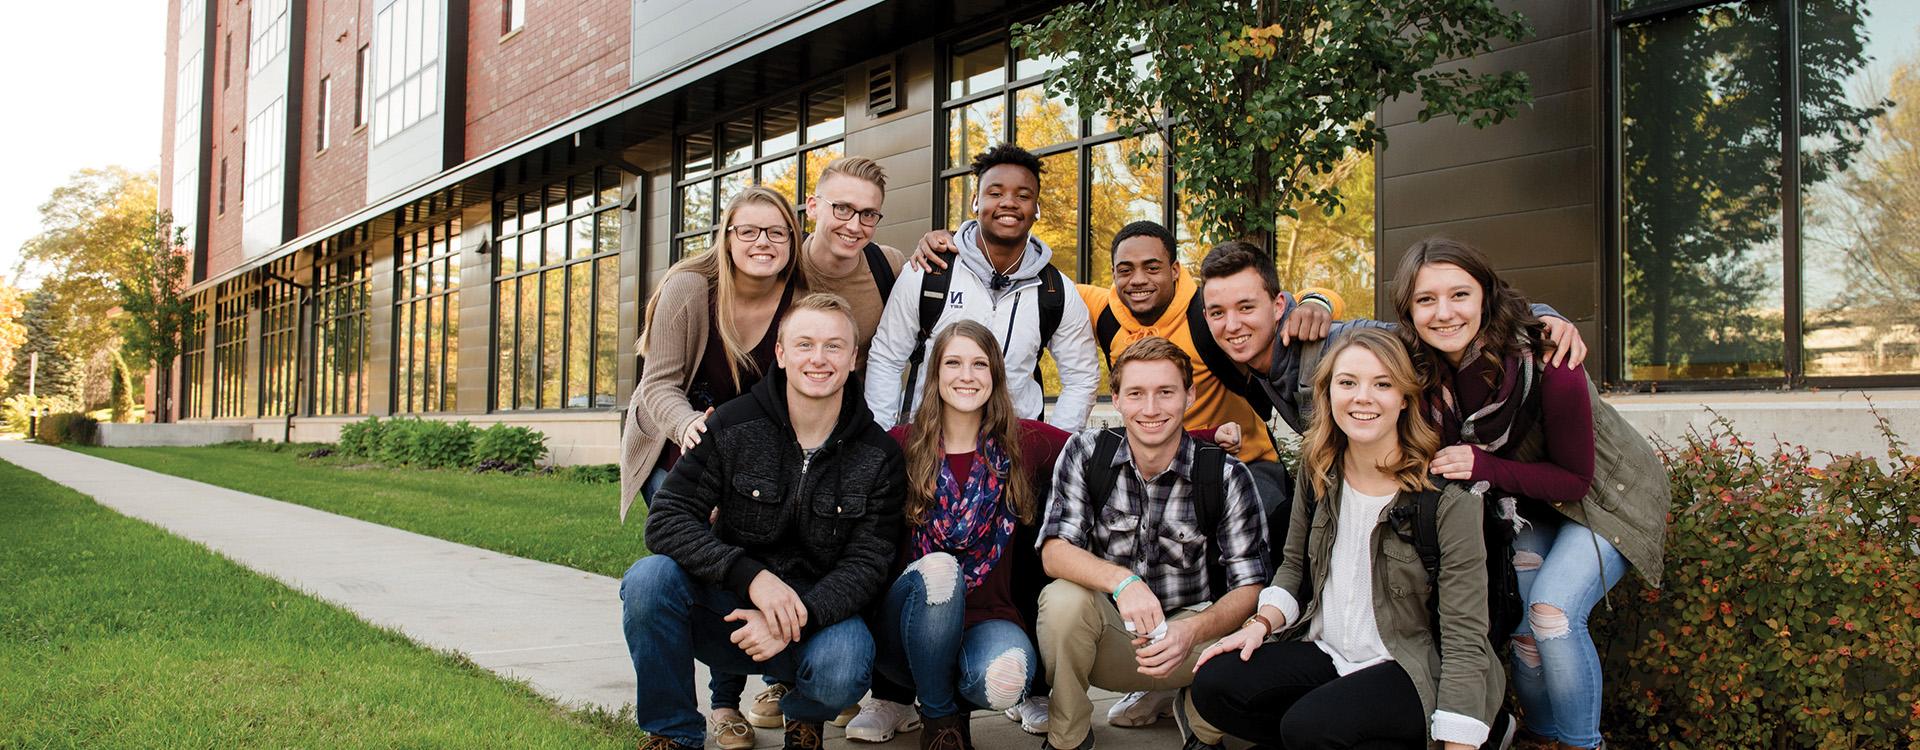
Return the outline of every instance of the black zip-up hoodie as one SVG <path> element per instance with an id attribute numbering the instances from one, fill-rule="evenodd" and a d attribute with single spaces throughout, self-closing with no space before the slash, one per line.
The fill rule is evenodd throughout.
<path id="1" fill-rule="evenodd" d="M 809 462 L 799 446 L 786 406 L 786 374 L 777 368 L 744 395 L 719 406 L 709 418 L 703 440 L 677 462 L 654 501 L 647 521 L 646 538 L 652 553 L 667 555 L 690 575 L 747 597 L 749 584 L 761 570 L 770 571 L 795 590 L 808 609 L 808 634 L 857 614 L 884 591 L 902 525 L 901 508 L 905 490 L 904 458 L 895 441 L 879 428 L 864 401 L 857 377 L 848 378 L 835 428 Z M 707 518 L 717 506 L 718 520 L 710 525 Z"/>

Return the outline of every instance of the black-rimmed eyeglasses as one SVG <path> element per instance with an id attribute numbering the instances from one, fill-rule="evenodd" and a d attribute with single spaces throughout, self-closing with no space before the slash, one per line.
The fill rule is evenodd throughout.
<path id="1" fill-rule="evenodd" d="M 829 206 L 836 219 L 843 221 L 851 219 L 857 215 L 861 224 L 869 227 L 874 226 L 883 218 L 883 214 L 877 210 L 869 209 L 856 209 L 852 204 L 836 201 L 828 201 Z"/>
<path id="2" fill-rule="evenodd" d="M 728 226 L 727 231 L 736 239 L 742 242 L 755 242 L 764 234 L 770 243 L 781 244 L 788 242 L 791 237 L 789 230 L 782 226 L 772 226 L 764 227 L 737 224 Z"/>

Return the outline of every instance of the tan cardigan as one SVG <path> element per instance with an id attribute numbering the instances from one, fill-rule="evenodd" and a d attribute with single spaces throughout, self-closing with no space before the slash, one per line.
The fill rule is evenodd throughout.
<path id="1" fill-rule="evenodd" d="M 668 439 L 681 434 L 700 414 L 690 406 L 686 392 L 700 366 L 709 330 L 710 283 L 698 273 L 682 271 L 669 274 L 661 283 L 658 304 L 643 334 L 648 345 L 635 391 L 625 413 L 622 436 L 620 517 L 622 521 L 655 464 Z"/>

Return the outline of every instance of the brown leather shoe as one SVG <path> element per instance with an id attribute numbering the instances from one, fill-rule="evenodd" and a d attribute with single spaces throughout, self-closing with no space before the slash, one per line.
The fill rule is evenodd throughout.
<path id="1" fill-rule="evenodd" d="M 641 740 L 638 745 L 638 750 L 702 750 L 699 748 L 679 743 L 665 736 L 659 735 L 649 735 Z"/>
<path id="2" fill-rule="evenodd" d="M 935 718 L 923 717 L 923 725 L 919 738 L 919 750 L 972 750 L 967 734 L 969 714 L 964 711 L 950 716 Z"/>
<path id="3" fill-rule="evenodd" d="M 802 721 L 790 718 L 785 724 L 784 742 L 783 746 L 784 750 L 820 750 L 823 744 L 823 724 Z"/>

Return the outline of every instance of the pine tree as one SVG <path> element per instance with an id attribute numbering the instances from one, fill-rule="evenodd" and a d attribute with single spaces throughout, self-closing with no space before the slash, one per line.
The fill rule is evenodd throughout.
<path id="1" fill-rule="evenodd" d="M 51 294 L 35 292 L 28 296 L 26 309 L 21 322 L 26 327 L 26 342 L 16 351 L 14 365 L 7 380 L 6 396 L 28 393 L 33 353 L 39 353 L 37 374 L 31 378 L 37 395 L 43 397 L 64 396 L 78 401 L 80 395 L 79 368 L 63 345 L 61 334 L 64 321 L 60 320 Z"/>

